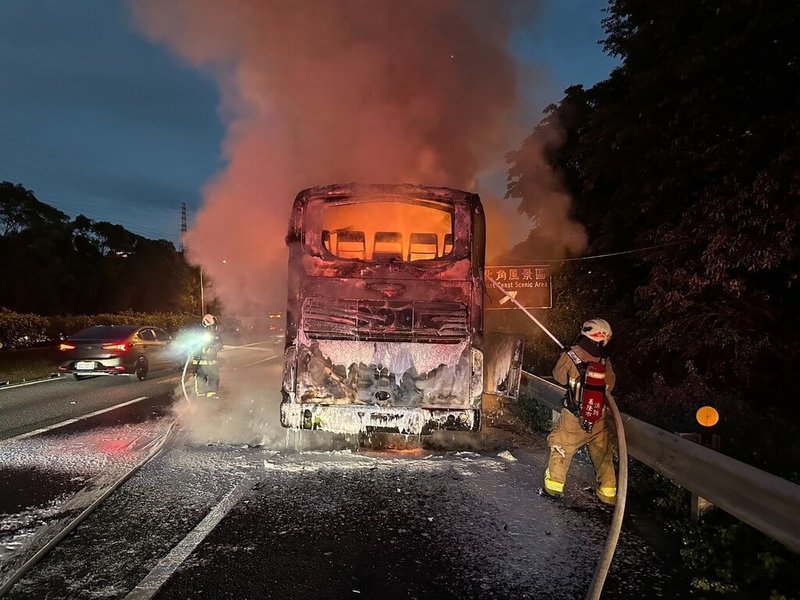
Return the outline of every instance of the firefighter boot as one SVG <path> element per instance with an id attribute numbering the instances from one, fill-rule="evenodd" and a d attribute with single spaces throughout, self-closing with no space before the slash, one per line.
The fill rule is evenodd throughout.
<path id="1" fill-rule="evenodd" d="M 596 495 L 599 500 L 603 503 L 612 506 L 616 505 L 616 487 L 598 487 L 596 491 Z"/>
<path id="2" fill-rule="evenodd" d="M 550 470 L 548 467 L 545 472 L 543 488 L 548 495 L 555 498 L 559 498 L 563 496 L 564 482 L 559 482 L 551 479 Z"/>

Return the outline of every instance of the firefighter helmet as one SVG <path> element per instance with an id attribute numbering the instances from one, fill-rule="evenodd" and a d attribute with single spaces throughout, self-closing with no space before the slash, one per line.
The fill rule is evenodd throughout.
<path id="1" fill-rule="evenodd" d="M 202 323 L 203 327 L 213 327 L 217 325 L 217 320 L 215 316 L 211 314 L 206 314 L 203 316 Z"/>
<path id="2" fill-rule="evenodd" d="M 596 342 L 597 342 L 604 346 L 608 344 L 612 336 L 612 330 L 610 325 L 606 320 L 599 318 L 593 318 L 583 323 L 581 330 L 581 334 Z"/>

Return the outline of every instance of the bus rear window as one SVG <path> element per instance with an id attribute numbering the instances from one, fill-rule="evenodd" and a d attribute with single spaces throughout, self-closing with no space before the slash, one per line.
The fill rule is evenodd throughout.
<path id="1" fill-rule="evenodd" d="M 321 239 L 326 250 L 339 258 L 354 260 L 381 261 L 410 261 L 433 260 L 451 255 L 453 248 L 453 205 L 441 202 L 381 199 L 354 203 L 339 203 L 327 202 L 322 206 L 321 224 L 322 228 Z"/>

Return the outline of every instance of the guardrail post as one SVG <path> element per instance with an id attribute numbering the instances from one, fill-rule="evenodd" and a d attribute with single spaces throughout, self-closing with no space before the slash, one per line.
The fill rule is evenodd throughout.
<path id="1" fill-rule="evenodd" d="M 709 511 L 714 508 L 714 504 L 702 497 L 692 492 L 690 503 L 690 517 L 693 522 L 698 522 L 700 518 Z M 676 434 L 681 437 L 710 448 L 716 451 L 720 451 L 721 445 L 721 440 L 719 435 L 711 433 L 710 437 L 697 433 L 682 433 Z"/>

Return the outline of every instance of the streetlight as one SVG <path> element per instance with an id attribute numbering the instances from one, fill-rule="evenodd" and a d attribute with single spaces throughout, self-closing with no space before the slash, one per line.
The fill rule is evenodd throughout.
<path id="1" fill-rule="evenodd" d="M 200 282 L 200 289 L 201 311 L 201 316 L 204 316 L 206 312 L 205 309 L 204 291 L 203 274 L 203 270 L 202 265 L 199 270 Z M 222 259 L 221 262 L 223 264 L 227 264 L 227 259 Z"/>

